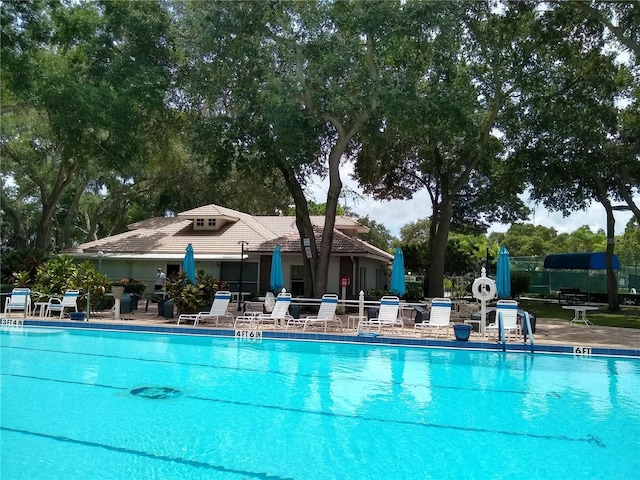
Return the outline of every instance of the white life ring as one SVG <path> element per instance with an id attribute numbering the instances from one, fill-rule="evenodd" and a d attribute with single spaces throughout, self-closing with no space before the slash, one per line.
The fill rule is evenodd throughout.
<path id="1" fill-rule="evenodd" d="M 265 296 L 264 305 L 266 312 L 267 313 L 271 313 L 273 309 L 275 306 L 275 300 L 276 302 L 275 295 L 271 292 L 266 292 Z"/>
<path id="2" fill-rule="evenodd" d="M 475 280 L 472 286 L 472 293 L 475 298 L 481 300 L 487 301 L 492 299 L 496 296 L 497 292 L 495 281 L 487 277 L 480 277 Z"/>

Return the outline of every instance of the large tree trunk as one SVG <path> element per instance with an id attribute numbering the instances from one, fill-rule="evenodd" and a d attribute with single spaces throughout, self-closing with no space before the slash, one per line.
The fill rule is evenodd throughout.
<path id="1" fill-rule="evenodd" d="M 607 276 L 608 308 L 611 311 L 620 311 L 618 289 L 618 283 L 616 273 L 613 267 L 613 257 L 615 245 L 615 218 L 613 213 L 613 209 L 608 197 L 608 190 L 600 178 L 593 176 L 593 179 L 596 186 L 595 192 L 596 196 L 605 209 L 606 213 L 607 231 L 606 229 L 607 242 L 605 254 L 605 260 Z"/>
<path id="2" fill-rule="evenodd" d="M 56 207 L 61 197 L 68 187 L 77 171 L 81 167 L 77 161 L 71 164 L 68 168 L 61 167 L 56 179 L 49 192 L 47 193 L 45 184 L 38 179 L 32 178 L 33 181 L 39 186 L 42 209 L 40 220 L 37 229 L 35 247 L 45 250 L 50 250 L 51 232 L 51 228 Z"/>
<path id="3" fill-rule="evenodd" d="M 78 208 L 80 201 L 85 189 L 85 184 L 77 185 L 74 197 L 70 205 L 69 210 L 65 219 L 63 236 L 64 240 L 63 245 L 65 249 L 72 248 L 72 239 L 71 235 L 72 229 L 75 223 L 76 216 L 78 212 Z"/>
<path id="4" fill-rule="evenodd" d="M 621 181 L 618 186 L 619 186 L 619 192 L 622 197 L 625 201 L 632 212 L 638 223 L 640 226 L 640 209 L 636 203 L 634 202 L 633 197 L 627 187 Z"/>
<path id="5" fill-rule="evenodd" d="M 300 234 L 301 246 L 304 270 L 304 289 L 306 297 L 313 298 L 314 294 L 317 290 L 316 279 L 318 252 L 316 243 L 314 230 L 311 222 L 306 198 L 303 190 L 291 166 L 283 162 L 279 166 L 291 194 L 293 198 L 296 209 L 296 225 Z M 310 254 L 309 256 L 305 243 L 308 238 Z"/>
<path id="6" fill-rule="evenodd" d="M 340 160 L 346 149 L 348 141 L 340 135 L 337 143 L 332 149 L 329 158 L 329 188 L 327 193 L 326 204 L 325 218 L 320 249 L 320 253 L 318 259 L 318 269 L 316 273 L 316 281 L 317 293 L 321 295 L 328 292 L 328 277 L 329 265 L 331 258 L 335 224 L 335 220 L 339 198 L 342 188 L 342 184 L 339 170 Z"/>
<path id="7" fill-rule="evenodd" d="M 615 243 L 615 220 L 610 203 L 607 202 L 605 206 L 607 219 L 607 243 L 605 255 L 605 259 L 607 275 L 608 305 L 608 309 L 611 311 L 620 311 L 618 289 L 618 282 L 616 273 L 613 267 L 613 258 Z"/>
<path id="8" fill-rule="evenodd" d="M 12 202 L 4 195 L 4 185 L 2 185 L 2 194 L 1 198 L 2 202 L 1 207 L 7 221 L 12 225 L 16 245 L 27 246 L 27 230 L 19 211 L 12 206 Z"/>
<path id="9" fill-rule="evenodd" d="M 430 263 L 428 273 L 429 280 L 428 285 L 427 297 L 431 298 L 444 296 L 444 286 L 443 281 L 444 277 L 446 248 L 450 229 L 452 214 L 452 207 L 453 197 L 444 194 L 440 205 L 438 217 L 432 215 L 432 229 L 435 233 L 430 240 Z"/>

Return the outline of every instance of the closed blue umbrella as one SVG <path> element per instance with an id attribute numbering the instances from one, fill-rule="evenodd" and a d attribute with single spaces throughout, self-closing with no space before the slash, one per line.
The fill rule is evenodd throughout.
<path id="1" fill-rule="evenodd" d="M 281 249 L 280 245 L 276 245 L 273 253 L 272 260 L 270 276 L 270 285 L 273 292 L 278 292 L 284 287 L 282 264 L 281 253 Z"/>
<path id="2" fill-rule="evenodd" d="M 500 298 L 509 298 L 511 295 L 510 263 L 509 252 L 505 247 L 501 247 L 498 253 L 496 285 L 497 293 Z"/>
<path id="3" fill-rule="evenodd" d="M 396 247 L 394 254 L 394 258 L 392 266 L 391 282 L 390 287 L 391 292 L 399 296 L 403 296 L 406 292 L 405 278 L 404 265 L 404 258 L 402 250 L 400 247 Z"/>
<path id="4" fill-rule="evenodd" d="M 188 244 L 186 248 L 186 252 L 183 261 L 183 270 L 187 278 L 193 283 L 195 283 L 195 262 L 193 249 L 192 244 Z"/>

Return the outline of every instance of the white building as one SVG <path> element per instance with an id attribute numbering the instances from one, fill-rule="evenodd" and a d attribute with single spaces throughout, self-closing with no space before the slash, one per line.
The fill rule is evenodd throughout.
<path id="1" fill-rule="evenodd" d="M 237 291 L 242 267 L 242 290 L 259 296 L 270 290 L 269 281 L 273 249 L 279 244 L 282 249 L 282 262 L 285 288 L 295 296 L 304 294 L 303 261 L 301 243 L 294 216 L 254 216 L 212 204 L 179 213 L 176 217 L 157 217 L 129 225 L 129 231 L 77 246 L 66 253 L 78 259 L 89 259 L 95 262 L 101 271 L 113 279 L 132 278 L 146 283 L 150 292 L 153 288 L 157 269 L 162 268 L 168 276 L 178 274 L 182 268 L 182 262 L 187 244 L 192 244 L 197 268 L 229 284 L 231 291 Z M 393 256 L 356 237 L 358 233 L 368 233 L 368 228 L 347 217 L 337 216 L 328 279 L 328 292 L 317 293 L 341 293 L 341 282 L 348 282 L 347 296 L 355 298 L 360 290 L 381 289 L 387 287 L 389 271 Z M 320 242 L 324 216 L 314 216 L 310 218 L 316 230 L 316 241 Z M 245 257 L 241 263 L 241 252 Z"/>

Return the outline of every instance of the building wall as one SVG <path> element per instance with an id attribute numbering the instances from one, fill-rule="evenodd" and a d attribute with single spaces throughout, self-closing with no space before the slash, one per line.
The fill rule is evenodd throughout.
<path id="1" fill-rule="evenodd" d="M 168 265 L 177 265 L 180 272 L 183 262 L 175 260 L 166 261 L 162 260 L 144 261 L 138 260 L 108 259 L 103 258 L 100 262 L 93 262 L 98 269 L 98 263 L 100 263 L 100 270 L 112 280 L 117 281 L 123 278 L 132 278 L 138 281 L 144 282 L 147 286 L 146 292 L 153 292 L 155 281 L 158 268 L 162 268 L 166 274 Z M 200 262 L 196 261 L 196 270 L 202 270 L 218 279 L 220 274 L 220 262 L 212 261 L 204 261 Z"/>
<path id="2" fill-rule="evenodd" d="M 382 288 L 385 280 L 379 280 L 383 269 L 380 264 L 370 259 L 354 257 L 335 256 L 330 259 L 327 292 L 321 293 L 335 293 L 341 296 L 340 277 L 346 276 L 351 278 L 351 283 L 347 291 L 347 298 L 356 298 L 363 283 L 367 289 Z M 179 273 L 182 267 L 182 262 L 178 260 L 165 261 L 161 260 L 133 260 L 111 259 L 103 257 L 100 263 L 101 271 L 115 281 L 125 278 L 132 278 L 147 284 L 147 292 L 152 292 L 154 287 L 157 269 L 162 268 L 164 272 L 168 273 L 168 267 L 174 266 Z M 243 270 L 243 291 L 249 291 L 263 295 L 266 291 L 270 291 L 269 279 L 271 266 L 271 255 L 264 255 L 260 257 L 245 259 Z M 231 282 L 235 286 L 231 289 L 236 292 L 238 278 L 227 279 L 221 278 L 222 262 L 218 261 L 196 261 L 196 270 L 202 270 L 218 279 Z M 302 259 L 297 256 L 282 255 L 284 285 L 287 291 L 291 291 L 291 266 L 302 266 Z M 365 268 L 365 278 L 360 280 L 359 275 Z M 237 266 L 238 262 L 227 262 Z M 98 268 L 98 260 L 93 262 Z M 256 284 L 259 292 L 254 292 Z M 235 273 L 231 276 L 237 277 Z"/>

